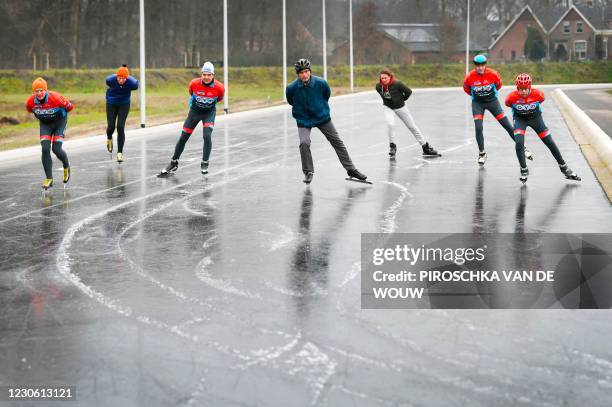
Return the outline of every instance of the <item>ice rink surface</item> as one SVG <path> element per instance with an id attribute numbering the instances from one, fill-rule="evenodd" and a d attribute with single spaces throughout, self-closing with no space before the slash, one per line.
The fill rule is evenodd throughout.
<path id="1" fill-rule="evenodd" d="M 374 185 L 349 182 L 331 147 L 317 129 L 313 131 L 314 182 L 308 187 L 301 182 L 297 130 L 288 108 L 279 108 L 223 118 L 214 130 L 210 175 L 199 174 L 202 141 L 200 125 L 193 134 L 175 175 L 161 180 L 154 175 L 168 162 L 181 129 L 179 124 L 152 130 L 148 137 L 127 137 L 124 164 L 110 160 L 103 141 L 68 151 L 73 174 L 68 191 L 61 190 L 61 164 L 54 158 L 55 186 L 45 199 L 41 197 L 42 170 L 39 156 L 0 164 L 0 228 L 0 384 L 77 385 L 77 401 L 69 406 L 308 406 L 451 406 L 553 406 L 570 405 L 609 406 L 612 389 L 612 320 L 609 310 L 360 310 L 360 232 L 422 232 L 457 233 L 531 232 L 606 233 L 612 232 L 612 208 L 550 96 L 543 106 L 544 118 L 567 163 L 584 179 L 579 183 L 565 180 L 548 150 L 530 129 L 525 142 L 536 156 L 526 187 L 522 187 L 513 142 L 488 112 L 484 123 L 488 162 L 479 169 L 470 108 L 461 89 L 451 90 L 415 90 L 408 105 L 423 133 L 444 157 L 424 160 L 419 144 L 397 120 L 398 156 L 390 162 L 382 104 L 374 92 L 332 99 L 332 118 L 355 163 Z"/>

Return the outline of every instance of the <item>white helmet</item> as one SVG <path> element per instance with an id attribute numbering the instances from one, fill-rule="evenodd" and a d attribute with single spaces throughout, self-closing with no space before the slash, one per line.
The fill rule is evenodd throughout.
<path id="1" fill-rule="evenodd" d="M 210 62 L 208 61 L 203 64 L 201 71 L 203 73 L 209 73 L 214 74 L 214 65 Z"/>

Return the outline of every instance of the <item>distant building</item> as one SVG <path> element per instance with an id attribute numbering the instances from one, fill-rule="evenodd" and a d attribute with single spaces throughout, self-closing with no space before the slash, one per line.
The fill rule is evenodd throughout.
<path id="1" fill-rule="evenodd" d="M 376 50 L 366 57 L 363 46 L 354 45 L 354 60 L 356 64 L 378 63 L 383 64 L 410 64 L 436 62 L 461 62 L 465 60 L 465 32 L 463 27 L 450 24 L 381 23 L 376 26 L 381 35 L 375 43 Z M 345 42 L 332 51 L 331 63 L 342 64 L 348 62 L 348 42 Z M 470 45 L 471 54 L 484 52 L 487 48 L 471 40 Z M 371 54 L 376 54 L 373 58 Z"/>
<path id="2" fill-rule="evenodd" d="M 601 6 L 597 7 L 591 3 L 577 6 L 573 5 L 567 8 L 546 8 L 539 11 L 537 16 L 529 6 L 525 6 L 499 35 L 494 33 L 492 42 L 489 48 L 489 57 L 494 62 L 502 62 L 525 61 L 524 46 L 528 27 L 532 27 L 540 33 L 546 45 L 546 60 L 567 60 L 572 61 L 602 59 L 609 60 L 611 55 L 612 19 L 612 7 Z"/>

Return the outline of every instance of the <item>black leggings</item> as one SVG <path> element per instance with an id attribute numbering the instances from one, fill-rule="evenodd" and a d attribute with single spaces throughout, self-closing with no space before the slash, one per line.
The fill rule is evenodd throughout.
<path id="1" fill-rule="evenodd" d="M 111 140 L 115 129 L 115 125 L 116 123 L 118 146 L 118 152 L 122 153 L 125 140 L 125 124 L 130 108 L 130 104 L 125 104 L 115 105 L 107 103 L 106 107 L 107 121 L 107 139 Z"/>
<path id="2" fill-rule="evenodd" d="M 52 179 L 52 164 L 51 151 L 62 161 L 64 169 L 69 167 L 68 156 L 62 147 L 67 121 L 67 117 L 64 117 L 54 122 L 48 123 L 40 121 L 40 140 L 42 151 L 42 163 L 46 178 Z"/>
<path id="3" fill-rule="evenodd" d="M 172 160 L 178 160 L 184 150 L 186 144 L 197 124 L 201 121 L 203 125 L 203 137 L 204 141 L 203 146 L 202 160 L 208 162 L 212 148 L 212 134 L 216 116 L 216 111 L 214 107 L 208 111 L 203 112 L 199 112 L 191 108 L 188 115 L 184 123 L 181 135 L 175 147 L 175 151 Z"/>
<path id="4" fill-rule="evenodd" d="M 60 139 L 56 139 L 53 143 L 49 140 L 42 140 L 40 141 L 42 149 L 42 162 L 46 178 L 51 179 L 53 178 L 52 173 L 52 159 L 50 154 L 51 150 L 55 154 L 57 158 L 61 160 L 64 168 L 69 168 L 69 163 L 68 158 L 66 153 L 62 147 L 62 142 Z"/>
<path id="5" fill-rule="evenodd" d="M 526 168 L 527 166 L 525 158 L 525 150 L 524 145 L 526 127 L 531 127 L 538 135 L 541 140 L 549 149 L 557 162 L 560 166 L 565 165 L 565 162 L 548 129 L 543 120 L 541 115 L 538 115 L 537 117 L 527 120 L 514 116 L 514 136 L 516 143 L 515 147 L 518 160 L 521 167 Z"/>
<path id="6" fill-rule="evenodd" d="M 506 131 L 511 139 L 514 140 L 512 125 L 506 116 L 500 104 L 498 98 L 490 102 L 486 102 L 472 101 L 472 110 L 475 126 L 476 138 L 480 153 L 485 151 L 483 129 L 483 122 L 485 110 L 488 110 L 502 126 Z"/>

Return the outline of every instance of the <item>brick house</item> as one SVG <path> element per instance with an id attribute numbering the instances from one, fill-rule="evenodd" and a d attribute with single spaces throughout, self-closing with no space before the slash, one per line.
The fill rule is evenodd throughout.
<path id="1" fill-rule="evenodd" d="M 572 6 L 563 14 L 549 31 L 549 49 L 550 59 L 560 59 L 564 56 L 569 60 L 580 60 L 609 59 L 611 54 L 609 37 L 612 37 L 612 18 L 608 15 L 599 13 L 591 7 L 580 7 Z"/>
<path id="2" fill-rule="evenodd" d="M 494 33 L 492 42 L 489 48 L 489 57 L 494 62 L 502 62 L 523 61 L 527 58 L 524 54 L 524 45 L 527 35 L 527 28 L 532 27 L 540 33 L 546 45 L 546 60 L 566 60 L 575 61 L 579 60 L 610 59 L 612 53 L 610 49 L 612 45 L 612 7 L 596 7 L 591 3 L 578 6 L 572 5 L 567 8 L 545 8 L 539 11 L 537 15 L 528 5 L 524 7 L 499 35 Z"/>
<path id="3" fill-rule="evenodd" d="M 494 40 L 489 47 L 489 58 L 495 62 L 506 61 L 510 62 L 526 59 L 524 53 L 524 44 L 527 37 L 527 28 L 534 28 L 545 39 L 547 35 L 547 30 L 529 6 L 525 6 L 499 35 L 494 34 Z"/>

